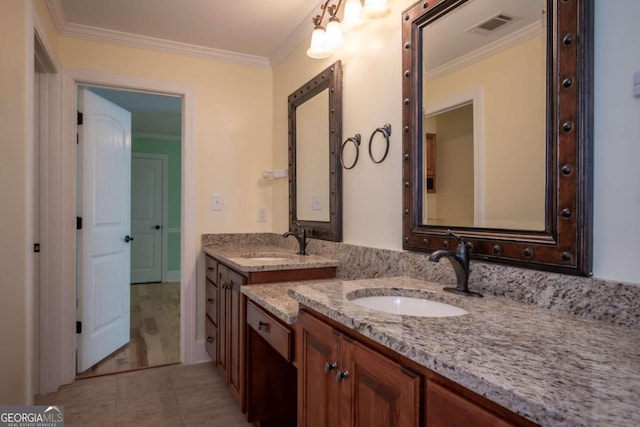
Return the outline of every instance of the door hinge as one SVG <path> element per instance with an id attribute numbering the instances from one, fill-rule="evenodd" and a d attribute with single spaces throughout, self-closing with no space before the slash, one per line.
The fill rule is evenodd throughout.
<path id="1" fill-rule="evenodd" d="M 82 228 L 82 217 L 76 217 L 76 228 L 77 230 L 81 230 Z"/>
<path id="2" fill-rule="evenodd" d="M 83 113 L 79 111 L 77 111 L 77 125 L 82 125 L 83 123 Z"/>
<path id="3" fill-rule="evenodd" d="M 40 251 L 40 244 L 38 243 L 34 243 L 34 253 L 39 253 Z"/>
<path id="4" fill-rule="evenodd" d="M 82 332 L 82 322 L 80 321 L 76 321 L 76 334 L 81 334 Z"/>

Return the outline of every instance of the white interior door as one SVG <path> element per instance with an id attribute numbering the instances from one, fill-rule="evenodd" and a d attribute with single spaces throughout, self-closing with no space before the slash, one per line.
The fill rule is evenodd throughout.
<path id="1" fill-rule="evenodd" d="M 162 216 L 163 196 L 163 157 L 151 154 L 134 153 L 132 157 L 131 194 L 131 217 L 133 241 L 131 247 L 131 283 L 162 282 L 162 228 L 163 220 Z"/>
<path id="2" fill-rule="evenodd" d="M 130 235 L 131 116 L 129 112 L 85 89 L 79 89 L 79 104 L 83 117 L 83 125 L 79 127 L 81 162 L 79 202 L 83 224 L 80 234 L 79 269 L 79 316 L 83 328 L 78 340 L 77 371 L 83 372 L 130 341 Z"/>

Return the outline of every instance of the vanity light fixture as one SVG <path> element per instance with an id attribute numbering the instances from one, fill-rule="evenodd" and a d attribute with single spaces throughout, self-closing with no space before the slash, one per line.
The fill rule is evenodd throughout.
<path id="1" fill-rule="evenodd" d="M 321 5 L 321 14 L 317 15 L 313 18 L 314 28 L 311 38 L 310 46 L 307 52 L 308 56 L 315 59 L 321 59 L 326 58 L 341 48 L 344 42 L 343 31 L 348 32 L 361 27 L 365 21 L 363 17 L 372 18 L 380 18 L 385 16 L 391 11 L 386 0 L 364 0 L 364 6 L 361 0 L 346 0 L 343 13 L 343 18 L 342 22 L 338 16 L 343 0 L 338 0 L 337 3 L 331 4 L 332 0 L 326 0 Z M 324 17 L 328 13 L 329 18 L 326 24 L 326 29 L 323 25 Z"/>

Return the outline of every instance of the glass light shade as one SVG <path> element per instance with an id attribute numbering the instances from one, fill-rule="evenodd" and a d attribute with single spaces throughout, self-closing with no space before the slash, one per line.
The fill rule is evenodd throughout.
<path id="1" fill-rule="evenodd" d="M 307 55 L 312 58 L 317 59 L 322 59 L 328 57 L 333 53 L 326 47 L 326 35 L 325 30 L 320 25 L 314 28 L 312 33 L 310 46 L 307 51 Z"/>
<path id="2" fill-rule="evenodd" d="M 345 32 L 351 31 L 356 29 L 362 26 L 365 22 L 362 16 L 362 9 L 361 0 L 347 0 L 344 9 L 344 13 L 342 23 L 342 27 Z"/>
<path id="3" fill-rule="evenodd" d="M 344 42 L 344 40 L 341 25 L 339 20 L 334 16 L 329 21 L 327 25 L 326 32 L 325 46 L 328 50 L 333 51 L 341 48 Z"/>
<path id="4" fill-rule="evenodd" d="M 386 0 L 365 0 L 364 5 L 362 11 L 364 15 L 369 18 L 380 18 L 385 16 L 391 11 Z"/>

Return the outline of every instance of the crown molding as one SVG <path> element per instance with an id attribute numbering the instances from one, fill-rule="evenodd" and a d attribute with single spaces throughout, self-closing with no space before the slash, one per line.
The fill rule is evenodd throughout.
<path id="1" fill-rule="evenodd" d="M 63 35 L 72 37 L 81 38 L 131 47 L 154 50 L 176 54 L 193 56 L 208 59 L 217 60 L 263 68 L 270 68 L 269 58 L 252 55 L 244 54 L 202 46 L 124 32 L 68 22 L 65 16 L 61 0 L 47 0 L 47 4 L 58 31 Z"/>
<path id="2" fill-rule="evenodd" d="M 451 72 L 456 71 L 507 49 L 534 38 L 542 33 L 543 27 L 540 21 L 536 21 L 511 34 L 486 45 L 435 68 L 425 74 L 425 81 L 433 80 L 441 77 Z"/>
<path id="3" fill-rule="evenodd" d="M 322 6 L 323 1 L 317 3 L 313 10 L 305 17 L 293 31 L 283 42 L 269 58 L 269 60 L 271 67 L 275 67 L 277 65 L 293 51 L 304 39 L 310 35 L 313 28 L 312 21 L 315 16 L 319 14 L 318 9 Z"/>

